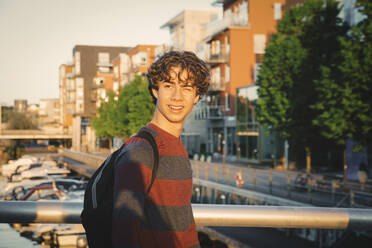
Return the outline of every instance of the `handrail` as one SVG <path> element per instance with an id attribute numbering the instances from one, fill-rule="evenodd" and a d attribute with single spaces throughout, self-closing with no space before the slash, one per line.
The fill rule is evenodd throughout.
<path id="1" fill-rule="evenodd" d="M 195 221 L 197 225 L 206 226 L 228 226 L 251 227 L 299 228 L 341 229 L 372 230 L 372 209 L 357 209 L 335 208 L 309 207 L 258 206 L 244 205 L 223 205 L 201 204 L 192 204 Z M 49 201 L 42 202 L 30 201 L 0 201 L 0 223 L 80 223 L 80 214 L 83 206 L 83 202 L 71 202 Z"/>

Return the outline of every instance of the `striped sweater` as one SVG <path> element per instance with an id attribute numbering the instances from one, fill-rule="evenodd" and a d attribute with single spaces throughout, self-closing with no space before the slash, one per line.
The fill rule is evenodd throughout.
<path id="1" fill-rule="evenodd" d="M 156 179 L 147 198 L 146 193 L 150 183 L 154 159 L 151 145 L 145 139 L 134 137 L 129 139 L 119 156 L 115 168 L 113 213 L 112 226 L 112 235 L 113 247 L 138 248 L 136 247 L 148 248 L 152 247 L 171 248 L 185 247 L 190 248 L 200 247 L 198 242 L 196 228 L 191 207 L 192 181 L 192 171 L 186 151 L 180 139 L 166 132 L 155 125 L 151 123 L 144 127 L 154 136 L 159 150 L 159 166 Z"/>

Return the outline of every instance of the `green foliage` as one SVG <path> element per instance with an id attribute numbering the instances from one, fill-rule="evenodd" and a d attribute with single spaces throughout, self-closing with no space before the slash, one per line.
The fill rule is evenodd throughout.
<path id="1" fill-rule="evenodd" d="M 339 142 L 344 140 L 345 135 L 335 135 L 331 132 L 341 133 L 339 129 L 343 121 L 343 111 L 338 108 L 343 86 L 338 65 L 341 60 L 341 48 L 340 37 L 346 36 L 347 26 L 337 17 L 340 9 L 334 0 L 327 0 L 325 5 L 323 0 L 309 0 L 292 8 L 284 15 L 278 26 L 278 33 L 273 35 L 266 49 L 259 77 L 260 88 L 258 92 L 259 98 L 257 105 L 257 120 L 266 127 L 271 126 L 282 134 L 285 138 L 299 141 L 307 145 L 317 143 L 329 138 L 335 138 L 334 141 Z M 332 123 L 333 118 L 338 118 L 336 124 L 332 124 L 332 128 L 324 127 L 323 119 Z M 332 116 L 326 112 L 331 106 L 335 114 Z M 329 101 L 334 102 L 334 106 L 330 105 Z"/>
<path id="2" fill-rule="evenodd" d="M 147 86 L 148 85 L 147 80 L 143 80 L 143 78 L 137 75 L 134 80 L 123 88 L 120 93 L 119 98 L 117 111 L 118 111 L 119 126 L 118 129 L 122 137 L 127 138 L 134 134 L 138 132 L 140 128 L 150 122 L 152 118 L 154 110 L 154 106 L 152 102 L 152 98 L 148 91 Z"/>
<path id="3" fill-rule="evenodd" d="M 127 138 L 136 133 L 140 128 L 148 123 L 151 119 L 153 114 L 154 108 L 151 97 L 147 89 L 147 81 L 143 80 L 141 76 L 136 76 L 134 80 L 122 88 L 116 101 L 114 93 L 109 92 L 108 97 L 108 101 L 103 103 L 98 110 L 98 116 L 93 119 L 93 126 L 96 131 L 96 135 L 99 137 L 111 138 L 116 136 L 117 137 Z"/>
<path id="4" fill-rule="evenodd" d="M 37 124 L 32 121 L 28 116 L 22 113 L 14 112 L 8 112 L 7 115 L 7 129 L 14 130 L 26 130 L 37 129 Z"/>
<path id="5" fill-rule="evenodd" d="M 117 136 L 117 110 L 116 112 L 117 107 L 117 103 L 114 98 L 115 96 L 113 92 L 108 92 L 108 101 L 106 102 L 102 102 L 101 106 L 98 109 L 98 116 L 95 118 L 93 118 L 92 125 L 96 132 L 96 136 L 101 137 L 112 139 L 116 134 Z"/>
<path id="6" fill-rule="evenodd" d="M 341 103 L 342 108 L 348 109 L 345 130 L 353 139 L 363 144 L 368 143 L 372 141 L 372 59 L 372 2 L 369 0 L 358 0 L 356 4 L 360 12 L 364 15 L 364 19 L 351 29 L 348 36 L 341 39 L 342 45 L 342 50 L 343 62 L 340 67 L 343 75 L 345 97 Z"/>

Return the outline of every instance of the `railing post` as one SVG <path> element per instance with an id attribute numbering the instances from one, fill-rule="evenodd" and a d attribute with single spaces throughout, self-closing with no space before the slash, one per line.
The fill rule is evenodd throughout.
<path id="1" fill-rule="evenodd" d="M 216 173 L 216 182 L 219 182 L 219 165 L 217 164 L 215 165 Z"/>
<path id="2" fill-rule="evenodd" d="M 308 198 L 310 203 L 312 203 L 312 186 L 311 175 L 307 174 L 307 178 L 308 190 Z"/>
<path id="3" fill-rule="evenodd" d="M 354 208 L 355 204 L 355 200 L 354 197 L 355 199 L 355 194 L 353 190 L 350 190 L 350 207 L 353 208 Z"/>
<path id="4" fill-rule="evenodd" d="M 287 173 L 287 184 L 288 198 L 291 198 L 291 180 L 290 175 L 291 174 Z"/>
<path id="5" fill-rule="evenodd" d="M 269 178 L 269 191 L 271 195 L 272 193 L 272 169 L 270 169 Z"/>
<path id="6" fill-rule="evenodd" d="M 200 179 L 199 178 L 199 166 L 197 160 L 195 163 L 195 171 L 196 173 L 195 174 L 196 178 Z"/>
<path id="7" fill-rule="evenodd" d="M 256 192 L 256 169 L 253 170 L 254 174 L 253 172 L 254 177 L 253 178 L 254 189 Z"/>
<path id="8" fill-rule="evenodd" d="M 196 196 L 196 202 L 200 202 L 200 188 L 198 187 L 195 188 Z"/>
<path id="9" fill-rule="evenodd" d="M 334 180 L 332 180 L 332 205 L 335 205 L 335 199 L 336 185 L 336 181 Z"/>
<path id="10" fill-rule="evenodd" d="M 205 180 L 209 181 L 207 180 L 209 179 L 208 174 L 208 163 L 206 163 L 204 169 L 205 167 L 205 173 L 204 177 L 205 175 Z"/>
<path id="11" fill-rule="evenodd" d="M 230 185 L 230 169 L 227 165 L 226 167 L 227 180 L 227 184 Z"/>

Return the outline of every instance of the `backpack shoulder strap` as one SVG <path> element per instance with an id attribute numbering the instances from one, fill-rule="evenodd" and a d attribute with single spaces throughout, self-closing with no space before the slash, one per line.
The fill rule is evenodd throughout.
<path id="1" fill-rule="evenodd" d="M 153 167 L 152 172 L 151 182 L 148 189 L 147 190 L 146 195 L 148 195 L 151 189 L 156 177 L 157 172 L 159 165 L 159 152 L 154 138 L 150 132 L 143 129 L 139 131 L 139 133 L 135 136 L 138 137 L 143 138 L 147 140 L 150 144 L 152 147 L 153 152 L 154 156 L 154 163 Z"/>

